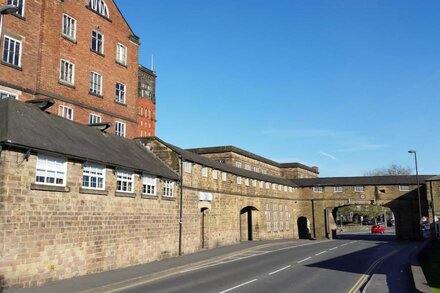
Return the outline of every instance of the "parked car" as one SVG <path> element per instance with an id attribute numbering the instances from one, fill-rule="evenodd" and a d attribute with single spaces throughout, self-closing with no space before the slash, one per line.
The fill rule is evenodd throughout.
<path id="1" fill-rule="evenodd" d="M 385 229 L 384 226 L 378 225 L 373 225 L 371 228 L 371 232 L 372 234 L 381 233 L 385 233 Z"/>

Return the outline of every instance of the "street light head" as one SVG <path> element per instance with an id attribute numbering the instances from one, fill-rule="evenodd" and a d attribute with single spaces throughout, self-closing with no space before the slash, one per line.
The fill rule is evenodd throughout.
<path id="1" fill-rule="evenodd" d="M 2 5 L 4 6 L 0 6 L 0 14 L 12 14 L 17 12 L 18 11 L 18 7 L 14 5 Z"/>
<path id="2" fill-rule="evenodd" d="M 408 153 L 415 154 L 416 152 L 416 150 L 409 150 Z"/>

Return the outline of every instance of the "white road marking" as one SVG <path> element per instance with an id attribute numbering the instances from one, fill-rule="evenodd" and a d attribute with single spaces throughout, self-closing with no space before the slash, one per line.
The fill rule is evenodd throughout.
<path id="1" fill-rule="evenodd" d="M 258 280 L 259 279 L 253 279 L 253 280 L 246 282 L 236 286 L 220 292 L 218 293 L 225 293 L 233 290 L 246 285 L 254 282 Z"/>
<path id="2" fill-rule="evenodd" d="M 297 262 L 297 263 L 301 263 L 306 261 L 312 258 L 313 257 L 309 257 L 307 258 L 302 260 Z"/>
<path id="3" fill-rule="evenodd" d="M 334 247 L 330 249 L 328 250 L 331 251 L 337 249 L 339 247 Z"/>
<path id="4" fill-rule="evenodd" d="M 347 243 L 340 245 L 340 247 L 342 247 L 348 245 L 348 243 Z"/>
<path id="5" fill-rule="evenodd" d="M 323 251 L 319 253 L 315 254 L 315 256 L 318 256 L 327 252 L 327 250 L 325 251 Z"/>
<path id="6" fill-rule="evenodd" d="M 267 275 L 272 275 L 284 270 L 291 267 L 291 265 L 289 265 L 287 266 L 272 272 Z"/>
<path id="7" fill-rule="evenodd" d="M 352 242 L 348 242 L 351 244 L 358 242 L 356 241 L 350 241 Z"/>

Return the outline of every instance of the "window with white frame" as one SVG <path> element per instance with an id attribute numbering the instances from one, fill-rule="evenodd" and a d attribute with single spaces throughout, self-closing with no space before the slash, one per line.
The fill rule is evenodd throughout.
<path id="1" fill-rule="evenodd" d="M 237 176 L 236 181 L 238 185 L 241 185 L 242 181 L 242 178 L 239 176 Z"/>
<path id="2" fill-rule="evenodd" d="M 21 41 L 5 35 L 4 38 L 3 54 L 2 59 L 3 62 L 14 66 L 19 67 L 21 66 L 21 51 L 22 45 Z"/>
<path id="3" fill-rule="evenodd" d="M 257 186 L 257 180 L 253 179 L 252 182 L 252 186 L 255 187 Z"/>
<path id="4" fill-rule="evenodd" d="M 21 16 L 24 17 L 25 0 L 8 0 L 8 4 L 16 6 L 18 9 L 16 13 L 16 14 Z"/>
<path id="5" fill-rule="evenodd" d="M 265 169 L 261 169 L 261 173 L 263 174 L 267 174 L 267 171 Z"/>
<path id="6" fill-rule="evenodd" d="M 276 190 L 276 184 L 272 183 L 272 190 Z"/>
<path id="7" fill-rule="evenodd" d="M 150 195 L 155 196 L 156 194 L 156 184 L 157 180 L 156 177 L 151 176 L 143 175 L 142 180 L 143 184 L 142 193 L 146 195 Z"/>
<path id="8" fill-rule="evenodd" d="M 39 184 L 59 186 L 65 186 L 66 184 L 67 164 L 67 160 L 44 155 L 38 155 L 37 159 L 36 170 L 36 177 L 35 182 Z"/>
<path id="9" fill-rule="evenodd" d="M 355 186 L 354 188 L 355 192 L 364 192 L 364 186 Z"/>
<path id="10" fill-rule="evenodd" d="M 245 178 L 245 186 L 249 186 L 249 179 L 247 178 Z"/>
<path id="11" fill-rule="evenodd" d="M 343 186 L 336 186 L 335 185 L 334 190 L 335 193 L 339 193 L 343 192 Z"/>
<path id="12" fill-rule="evenodd" d="M 0 100 L 9 98 L 12 99 L 16 99 L 19 97 L 15 94 L 9 93 L 10 92 L 0 91 Z"/>
<path id="13" fill-rule="evenodd" d="M 399 185 L 399 191 L 409 191 L 410 190 L 410 186 L 408 185 Z"/>
<path id="14" fill-rule="evenodd" d="M 101 33 L 95 30 L 92 31 L 91 40 L 91 49 L 96 52 L 102 54 L 104 53 L 104 35 Z"/>
<path id="15" fill-rule="evenodd" d="M 82 186 L 83 188 L 104 190 L 105 186 L 105 167 L 97 165 L 91 164 L 85 164 L 83 167 L 83 177 Z"/>
<path id="16" fill-rule="evenodd" d="M 264 182 L 263 181 L 259 181 L 259 188 L 263 188 L 264 186 Z"/>
<path id="17" fill-rule="evenodd" d="M 289 189 L 289 192 L 293 192 L 293 188 L 291 187 L 287 188 Z"/>
<path id="18" fill-rule="evenodd" d="M 222 181 L 226 181 L 227 179 L 227 173 L 223 172 L 222 173 Z"/>
<path id="19" fill-rule="evenodd" d="M 173 181 L 165 180 L 164 183 L 163 192 L 163 196 L 166 197 L 173 197 L 173 193 L 174 183 Z"/>
<path id="20" fill-rule="evenodd" d="M 89 117 L 89 124 L 97 124 L 101 123 L 102 119 L 103 118 L 99 115 L 95 114 L 90 114 Z"/>
<path id="21" fill-rule="evenodd" d="M 189 173 L 193 172 L 192 171 L 192 163 L 190 162 L 185 162 L 187 161 L 183 162 L 183 168 L 184 172 Z"/>
<path id="22" fill-rule="evenodd" d="M 265 188 L 268 189 L 270 188 L 270 183 L 268 182 L 265 183 Z"/>
<path id="23" fill-rule="evenodd" d="M 323 186 L 313 186 L 313 192 L 316 193 L 322 193 L 323 191 Z"/>
<path id="24" fill-rule="evenodd" d="M 288 187 L 286 186 L 284 186 L 284 192 L 287 192 L 288 190 L 287 191 Z"/>
<path id="25" fill-rule="evenodd" d="M 247 170 L 251 170 L 251 166 L 249 164 L 245 164 L 245 169 Z"/>
<path id="26" fill-rule="evenodd" d="M 67 60 L 61 59 L 60 64 L 60 81 L 73 85 L 74 83 L 74 73 L 75 65 L 69 61 Z"/>
<path id="27" fill-rule="evenodd" d="M 119 43 L 118 42 L 117 47 L 116 61 L 121 64 L 126 65 L 127 65 L 127 47 Z"/>
<path id="28" fill-rule="evenodd" d="M 236 161 L 235 164 L 237 168 L 241 168 L 242 167 L 242 163 L 238 161 Z"/>
<path id="29" fill-rule="evenodd" d="M 126 129 L 125 131 L 126 126 L 125 123 L 117 121 L 115 123 L 115 135 L 118 136 L 125 137 L 126 133 L 125 135 Z"/>
<path id="30" fill-rule="evenodd" d="M 107 18 L 109 18 L 109 11 L 107 6 L 104 0 L 89 0 L 88 3 L 88 7 L 93 10 L 97 12 L 99 14 Z"/>
<path id="31" fill-rule="evenodd" d="M 282 185 L 278 185 L 278 191 L 282 191 Z"/>
<path id="32" fill-rule="evenodd" d="M 115 101 L 119 103 L 125 104 L 126 100 L 126 88 L 125 84 L 117 82 L 116 81 L 115 90 Z"/>
<path id="33" fill-rule="evenodd" d="M 254 172 L 259 173 L 260 170 L 259 167 L 254 167 Z"/>
<path id="34" fill-rule="evenodd" d="M 133 192 L 134 178 L 134 174 L 130 172 L 126 171 L 119 171 L 118 169 L 117 173 L 116 190 L 116 191 L 123 192 L 131 193 Z"/>
<path id="35" fill-rule="evenodd" d="M 69 120 L 73 120 L 73 115 L 74 111 L 73 109 L 69 107 L 64 105 L 60 105 L 59 108 L 59 114 L 60 116 L 65 118 Z"/>
<path id="36" fill-rule="evenodd" d="M 91 72 L 90 75 L 90 90 L 89 88 L 90 93 L 95 94 L 101 96 L 102 94 L 102 75 L 99 74 L 95 72 Z"/>
<path id="37" fill-rule="evenodd" d="M 63 14 L 62 27 L 62 34 L 70 39 L 75 40 L 76 38 L 76 21 L 73 17 L 69 16 L 71 15 Z"/>
<path id="38" fill-rule="evenodd" d="M 202 173 L 203 178 L 204 177 L 208 177 L 208 168 L 206 167 L 202 167 L 202 171 L 201 169 Z"/>
<path id="39" fill-rule="evenodd" d="M 217 180 L 218 178 L 218 171 L 216 170 L 212 170 L 212 176 L 214 180 Z"/>

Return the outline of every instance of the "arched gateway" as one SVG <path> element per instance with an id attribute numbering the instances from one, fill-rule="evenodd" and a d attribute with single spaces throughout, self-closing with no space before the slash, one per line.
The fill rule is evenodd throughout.
<path id="1" fill-rule="evenodd" d="M 249 241 L 256 240 L 258 237 L 258 230 L 256 229 L 257 225 L 257 219 L 256 215 L 258 211 L 258 209 L 252 206 L 248 206 L 240 210 L 240 237 L 241 241 Z"/>

